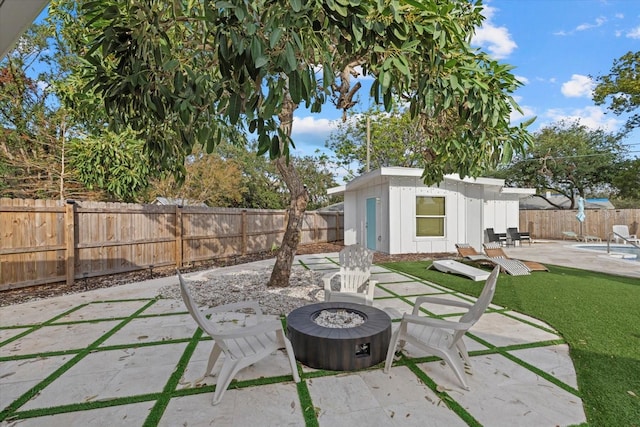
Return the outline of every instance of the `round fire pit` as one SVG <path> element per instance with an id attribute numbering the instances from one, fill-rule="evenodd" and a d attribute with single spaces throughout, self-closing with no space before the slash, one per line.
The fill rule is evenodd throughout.
<path id="1" fill-rule="evenodd" d="M 287 327 L 288 337 L 292 344 L 296 359 L 307 366 L 319 369 L 345 371 L 363 369 L 379 363 L 385 359 L 391 335 L 391 319 L 385 312 L 373 307 L 354 303 L 334 302 L 324 302 L 304 306 L 294 310 L 287 316 Z M 352 327 L 327 327 L 321 326 L 314 321 L 322 311 L 336 312 L 342 310 L 361 316 L 365 320 L 362 324 Z"/>

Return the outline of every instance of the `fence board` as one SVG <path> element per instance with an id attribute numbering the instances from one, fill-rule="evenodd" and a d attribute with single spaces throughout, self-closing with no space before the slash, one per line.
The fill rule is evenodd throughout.
<path id="1" fill-rule="evenodd" d="M 0 199 L 0 290 L 67 281 L 70 285 L 75 280 L 90 277 L 172 265 L 178 266 L 221 258 L 266 252 L 279 245 L 285 230 L 286 211 L 276 210 L 187 207 L 95 202 L 66 202 L 56 200 Z M 308 212 L 300 238 L 302 244 L 338 240 L 342 235 L 342 214 Z M 332 235 L 332 239 L 321 239 Z"/>
<path id="2" fill-rule="evenodd" d="M 279 246 L 285 230 L 287 212 L 278 210 L 185 207 L 93 202 L 66 203 L 54 200 L 41 201 L 1 198 L 0 203 L 0 290 L 65 281 L 69 283 L 82 278 L 172 265 L 179 266 L 228 257 L 253 254 L 269 251 Z M 520 229 L 530 231 L 535 238 L 561 239 L 563 230 L 579 232 L 579 224 L 575 217 L 577 211 L 520 211 Z M 344 235 L 344 217 L 342 212 L 307 212 L 303 221 L 300 239 L 301 244 L 342 240 Z M 640 209 L 620 210 L 587 210 L 583 233 L 607 238 L 613 224 L 628 224 L 631 233 L 640 234 Z"/>
<path id="3" fill-rule="evenodd" d="M 530 232 L 534 238 L 543 239 L 563 239 L 562 231 L 572 231 L 581 235 L 581 224 L 576 218 L 577 210 L 522 210 L 519 217 L 519 229 Z M 604 240 L 608 239 L 612 230 L 612 226 L 616 224 L 628 224 L 631 234 L 640 234 L 640 209 L 628 209 L 594 210 L 588 209 L 585 213 L 586 217 L 582 227 L 582 234 L 587 235 L 597 236 Z"/>

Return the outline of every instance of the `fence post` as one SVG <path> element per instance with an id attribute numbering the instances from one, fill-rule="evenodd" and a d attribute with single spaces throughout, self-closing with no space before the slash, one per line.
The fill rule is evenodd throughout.
<path id="1" fill-rule="evenodd" d="M 313 238 L 313 243 L 317 243 L 318 239 L 319 241 L 318 234 L 318 213 L 316 212 L 314 212 L 313 223 L 314 227 Z"/>
<path id="2" fill-rule="evenodd" d="M 179 268 L 183 266 L 183 238 L 182 240 L 183 232 L 182 209 L 182 205 L 176 205 L 175 210 L 175 259 L 176 267 Z"/>
<path id="3" fill-rule="evenodd" d="M 247 211 L 242 209 L 241 216 L 241 255 L 244 256 L 246 255 L 247 247 Z"/>
<path id="4" fill-rule="evenodd" d="M 75 200 L 66 200 L 65 210 L 66 256 L 66 284 L 73 287 L 75 275 Z"/>

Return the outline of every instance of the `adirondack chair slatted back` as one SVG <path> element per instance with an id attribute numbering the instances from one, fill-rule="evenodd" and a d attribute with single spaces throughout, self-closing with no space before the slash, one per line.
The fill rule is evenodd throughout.
<path id="1" fill-rule="evenodd" d="M 460 319 L 460 323 L 469 323 L 472 325 L 476 323 L 487 309 L 493 298 L 497 283 L 497 279 L 500 271 L 499 267 L 495 267 L 492 271 L 484 286 L 482 291 L 478 298 L 471 308 Z M 455 346 L 456 342 L 464 336 L 467 330 L 458 330 L 453 335 L 454 338 L 451 343 L 451 347 Z"/>
<path id="2" fill-rule="evenodd" d="M 362 291 L 362 288 L 370 278 L 370 272 L 373 259 L 373 252 L 358 245 L 351 245 L 344 248 L 339 254 L 341 278 L 341 292 L 357 292 Z"/>

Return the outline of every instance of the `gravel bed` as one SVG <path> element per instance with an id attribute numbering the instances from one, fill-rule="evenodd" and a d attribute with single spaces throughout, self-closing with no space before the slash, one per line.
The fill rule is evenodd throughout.
<path id="1" fill-rule="evenodd" d="M 246 270 L 226 273 L 215 270 L 191 277 L 186 277 L 191 295 L 199 306 L 206 306 L 210 307 L 248 300 L 253 300 L 259 302 L 265 314 L 284 315 L 299 307 L 324 300 L 322 278 L 323 274 L 305 269 L 304 267 L 293 266 L 288 287 L 266 287 L 272 271 L 272 267 L 256 270 Z M 163 287 L 159 291 L 159 297 L 181 300 L 180 291 L 177 285 Z"/>

